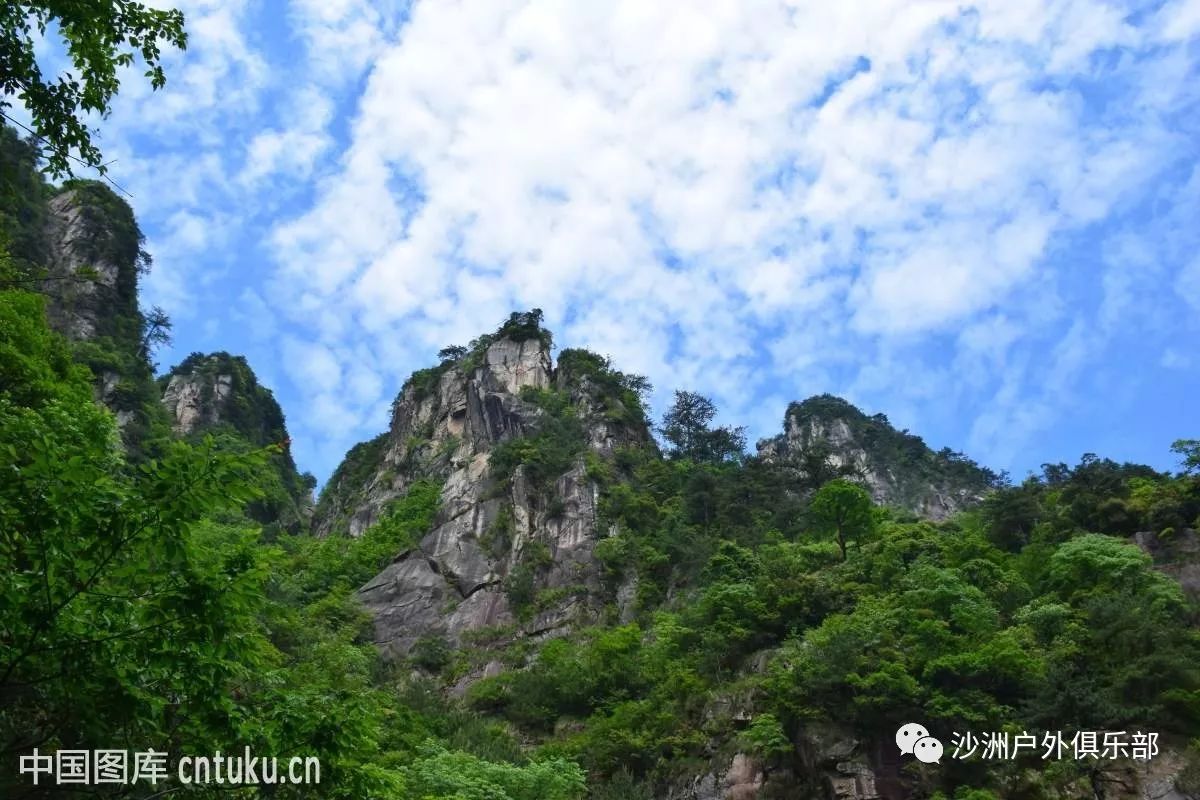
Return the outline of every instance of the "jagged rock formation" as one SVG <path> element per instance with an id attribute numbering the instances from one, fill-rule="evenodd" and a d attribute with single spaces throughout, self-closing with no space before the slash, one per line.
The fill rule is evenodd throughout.
<path id="1" fill-rule="evenodd" d="M 199 375 L 171 375 L 161 400 L 172 418 L 172 428 L 177 434 L 187 435 L 199 428 L 213 426 L 221 422 L 221 410 L 232 395 L 232 374 L 213 374 L 210 381 Z"/>
<path id="2" fill-rule="evenodd" d="M 377 641 L 390 656 L 404 655 L 422 637 L 439 636 L 457 645 L 468 631 L 510 626 L 528 635 L 548 635 L 597 610 L 602 583 L 591 552 L 599 536 L 597 517 L 598 487 L 589 476 L 589 459 L 610 457 L 620 446 L 652 442 L 639 402 L 618 389 L 621 376 L 600 359 L 580 351 L 564 351 L 557 370 L 551 361 L 549 333 L 511 323 L 494 335 L 477 341 L 472 351 L 412 376 L 396 399 L 389 433 L 352 450 L 323 493 L 313 525 L 318 535 L 361 535 L 414 480 L 433 477 L 443 481 L 440 513 L 431 532 L 360 589 L 360 599 L 374 615 Z M 558 448 L 541 472 L 522 464 L 500 475 L 494 458 L 499 450 L 518 441 Z M 534 438 L 557 425 L 563 441 Z"/>
<path id="3" fill-rule="evenodd" d="M 816 800 L 883 800 L 903 797 L 898 780 L 879 776 L 877 767 L 895 773 L 899 763 L 898 758 L 887 759 L 884 753 L 888 748 L 867 743 L 845 728 L 829 723 L 812 723 L 805 727 L 794 743 L 795 751 L 794 767 L 772 770 L 760 759 L 739 751 L 715 759 L 708 769 L 690 776 L 667 790 L 663 800 L 757 800 L 761 798 L 812 798 Z"/>
<path id="4" fill-rule="evenodd" d="M 290 453 L 290 442 L 283 413 L 272 392 L 260 384 L 244 357 L 219 352 L 211 354 L 193 353 L 157 381 L 161 392 L 161 404 L 169 420 L 174 435 L 185 438 L 226 433 L 254 447 L 280 446 L 282 452 L 273 459 L 280 483 L 252 514 L 265 522 L 273 522 L 295 531 L 306 529 L 312 510 L 312 489 L 316 482 L 311 476 L 299 474 Z"/>
<path id="5" fill-rule="evenodd" d="M 29 215 L 21 238 L 28 243 L 21 256 L 29 274 L 37 278 L 45 298 L 49 325 L 72 341 L 76 359 L 89 367 L 95 376 L 95 398 L 114 412 L 127 449 L 133 456 L 154 449 L 154 441 L 162 441 L 167 433 L 149 360 L 148 323 L 138 304 L 138 283 L 151 261 L 143 246 L 144 239 L 130 206 L 103 183 L 72 179 L 56 191 L 45 186 L 34 204 L 41 207 Z"/>
<path id="6" fill-rule="evenodd" d="M 48 183 L 40 169 L 41 154 L 38 145 L 22 140 L 14 128 L 0 123 L 0 166 L 5 190 L 0 197 L 0 230 L 22 286 L 36 286 L 46 299 L 48 321 L 55 330 L 75 341 L 113 338 L 135 348 L 140 335 L 137 291 L 139 274 L 149 266 L 149 257 L 142 248 L 143 239 L 130 206 L 101 182 L 70 179 L 57 188 Z"/>
<path id="7" fill-rule="evenodd" d="M 52 326 L 71 339 L 89 340 L 104 336 L 127 339 L 136 347 L 139 329 L 126 323 L 138 316 L 137 286 L 139 273 L 148 265 L 148 257 L 141 247 L 142 239 L 130 208 L 106 187 L 94 182 L 74 182 L 48 201 L 48 211 L 46 275 L 42 288 L 49 299 L 47 315 Z"/>
<path id="8" fill-rule="evenodd" d="M 951 450 L 931 451 L 919 437 L 894 429 L 883 414 L 868 416 L 842 398 L 822 394 L 788 406 L 781 435 L 758 442 L 758 453 L 765 459 L 792 464 L 814 486 L 830 478 L 845 475 L 863 483 L 876 503 L 901 508 L 932 520 L 942 520 L 977 501 L 1000 480 L 998 475 Z"/>
<path id="9" fill-rule="evenodd" d="M 664 800 L 755 800 L 760 797 L 767 779 L 759 761 L 739 751 L 728 761 L 716 768 L 691 777 L 680 786 L 670 789 Z"/>
<path id="10" fill-rule="evenodd" d="M 211 354 L 193 353 L 158 381 L 162 390 L 162 402 L 169 414 L 173 431 L 181 437 L 227 424 L 246 440 L 260 446 L 283 442 L 287 437 L 283 414 L 271 391 L 260 384 L 244 357 L 219 352 Z"/>
<path id="11" fill-rule="evenodd" d="M 389 434 L 353 448 L 335 472 L 322 498 L 313 530 L 319 537 L 331 534 L 340 524 L 350 536 L 358 536 L 377 520 L 387 502 L 403 493 L 412 480 L 433 475 L 448 479 L 443 503 L 455 504 L 455 497 L 486 477 L 486 458 L 481 458 L 493 443 L 524 434 L 523 418 L 537 413 L 517 396 L 522 387 L 547 388 L 552 370 L 548 350 L 535 340 L 517 342 L 505 338 L 484 349 L 482 365 L 445 363 L 435 368 L 418 372 L 408 381 L 393 406 L 393 416 Z M 475 469 L 470 475 L 463 470 L 473 463 Z"/>

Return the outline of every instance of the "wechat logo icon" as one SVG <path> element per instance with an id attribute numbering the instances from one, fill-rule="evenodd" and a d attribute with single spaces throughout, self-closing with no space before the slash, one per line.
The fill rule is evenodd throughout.
<path id="1" fill-rule="evenodd" d="M 943 753 L 943 746 L 941 742 L 930 735 L 927 729 L 919 723 L 906 723 L 897 730 L 895 740 L 902 754 L 911 754 L 924 763 L 939 763 Z"/>

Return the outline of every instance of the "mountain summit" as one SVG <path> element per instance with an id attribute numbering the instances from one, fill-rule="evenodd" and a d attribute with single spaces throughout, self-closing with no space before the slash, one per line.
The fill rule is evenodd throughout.
<path id="1" fill-rule="evenodd" d="M 897 507 L 931 520 L 942 520 L 983 499 L 987 491 L 1002 485 L 1003 477 L 948 448 L 933 452 L 920 437 L 894 428 L 883 413 L 869 416 L 842 398 L 825 393 L 788 406 L 781 435 L 760 441 L 757 446 L 760 457 L 793 466 L 816 487 L 829 478 L 845 476 L 863 483 L 877 504 Z"/>
<path id="2" fill-rule="evenodd" d="M 431 637 L 455 647 L 481 630 L 506 630 L 504 637 L 558 634 L 598 619 L 610 603 L 620 618 L 633 614 L 639 579 L 635 569 L 619 576 L 595 554 L 611 552 L 621 540 L 621 522 L 608 510 L 630 477 L 629 463 L 668 463 L 659 451 L 641 398 L 645 380 L 616 371 L 607 359 L 584 350 L 566 349 L 552 359 L 552 335 L 542 327 L 540 311 L 514 314 L 494 332 L 461 347 L 445 348 L 439 365 L 413 373 L 395 400 L 389 431 L 352 449 L 333 475 L 319 501 L 312 525 L 316 535 L 359 537 L 376 525 L 388 526 L 393 507 L 415 484 L 433 481 L 440 487 L 440 506 L 433 528 L 395 554 L 393 562 L 359 590 L 359 597 L 374 616 L 376 641 L 397 658 Z M 788 407 L 783 435 L 759 443 L 761 473 L 771 475 L 774 499 L 783 509 L 834 477 L 847 477 L 866 486 L 876 501 L 936 520 L 979 500 L 998 481 L 995 474 L 950 451 L 933 452 L 917 437 L 895 430 L 881 414 L 870 418 L 845 401 L 825 394 Z M 696 499 L 710 506 L 724 501 L 698 487 Z"/>
<path id="3" fill-rule="evenodd" d="M 433 528 L 360 590 L 360 597 L 375 618 L 377 640 L 388 651 L 401 656 L 425 636 L 445 637 L 456 645 L 468 631 L 507 626 L 542 634 L 595 617 L 601 609 L 601 569 L 593 554 L 600 537 L 596 473 L 624 447 L 653 445 L 636 381 L 612 369 L 605 359 L 581 350 L 564 350 L 553 364 L 550 333 L 540 327 L 540 312 L 515 314 L 493 334 L 478 338 L 469 347 L 447 348 L 440 365 L 413 374 L 395 400 L 389 432 L 352 450 L 329 482 L 318 505 L 313 527 L 318 535 L 360 536 L 372 525 L 388 523 L 389 505 L 420 480 L 440 483 L 440 508 Z"/>

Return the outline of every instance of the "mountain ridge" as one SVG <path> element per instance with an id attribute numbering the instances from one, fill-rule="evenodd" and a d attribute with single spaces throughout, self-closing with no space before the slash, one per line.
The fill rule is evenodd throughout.
<path id="1" fill-rule="evenodd" d="M 656 441 L 643 399 L 650 386 L 593 352 L 554 348 L 539 311 L 520 312 L 466 346 L 444 348 L 436 365 L 413 373 L 398 393 L 388 431 L 349 450 L 312 510 L 305 511 L 306 480 L 291 461 L 282 410 L 240 355 L 196 353 L 150 382 L 148 315 L 125 303 L 107 304 L 122 319 L 75 324 L 68 305 L 53 318 L 73 342 L 45 334 L 46 351 L 69 353 L 92 369 L 97 401 L 122 422 L 123 448 L 113 447 L 112 419 L 87 398 L 85 376 L 64 356 L 41 372 L 77 380 L 75 416 L 103 435 L 55 476 L 13 444 L 45 409 L 16 409 L 0 384 L 0 412 L 14 483 L 0 485 L 0 512 L 34 528 L 52 523 L 56 548 L 20 550 L 22 564 L 57 557 L 52 570 L 12 572 L 26 589 L 9 595 L 37 625 L 41 592 L 107 545 L 107 524 L 136 526 L 216 465 L 235 495 L 210 485 L 202 508 L 165 504 L 176 525 L 142 541 L 144 560 L 112 575 L 110 590 L 81 599 L 80 623 L 36 660 L 49 674 L 61 668 L 52 648 L 90 645 L 93 623 L 113 632 L 72 679 L 125 682 L 147 731 L 174 735 L 174 711 L 156 728 L 160 699 L 139 687 L 140 664 L 168 662 L 173 697 L 186 696 L 221 746 L 247 732 L 236 721 L 247 719 L 274 744 L 307 741 L 335 766 L 334 783 L 345 796 L 455 796 L 478 775 L 567 776 L 576 788 L 548 794 L 533 790 L 488 796 L 580 800 L 585 792 L 603 800 L 731 800 L 940 797 L 970 786 L 968 799 L 1093 797 L 1098 784 L 1126 799 L 1183 795 L 1195 784 L 1186 738 L 1200 719 L 1196 617 L 1200 443 L 1179 443 L 1189 465 L 1178 476 L 1086 455 L 1078 466 L 1049 465 L 1017 486 L 951 450 L 932 451 L 917 437 L 828 394 L 790 404 L 781 433 L 744 454 L 739 429 L 709 428 L 715 409 L 698 394 L 677 393 L 690 412 L 671 416 L 683 433 Z M 965 725 L 1162 729 L 1164 757 L 1152 773 L 1113 763 L 1042 774 L 1025 766 L 900 765 L 887 735 L 898 721 L 918 718 L 943 737 Z M 184 610 L 178 638 L 144 637 L 131 659 L 114 608 L 131 616 Z M 93 503 L 95 526 L 78 527 L 71 503 L 34 504 L 62 484 Z M 12 341 L 36 341 L 37 325 L 0 327 L 0 354 L 14 365 Z M 40 298 L 6 290 L 0 308 L 7 320 L 43 306 Z M 92 730 L 119 731 L 128 722 L 101 705 L 86 707 Z M 27 719 L 44 699 L 70 714 L 89 694 L 29 695 Z M 67 454 L 79 444 L 49 415 L 43 438 Z M 107 280 L 86 257 L 70 263 L 68 278 Z M 192 692 L 193 658 L 203 665 L 206 691 Z M 126 498 L 142 516 L 129 518 L 104 493 Z M 62 300 L 90 313 L 89 291 Z M 101 332 L 110 321 L 124 326 L 119 342 Z M 145 418 L 155 436 L 133 435 Z M 124 591 L 132 575 L 147 591 Z"/>

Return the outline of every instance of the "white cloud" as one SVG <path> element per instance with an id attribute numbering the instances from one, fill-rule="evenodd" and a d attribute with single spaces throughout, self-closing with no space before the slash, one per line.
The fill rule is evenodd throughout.
<path id="1" fill-rule="evenodd" d="M 309 69 L 326 85 L 339 85 L 353 80 L 370 65 L 385 42 L 394 33 L 407 3 L 360 0 L 293 0 L 289 6 L 289 15 L 293 28 L 305 42 Z"/>
<path id="2" fill-rule="evenodd" d="M 420 0 L 292 0 L 285 14 L 250 0 L 183 0 L 191 37 L 187 53 L 167 55 L 168 88 L 153 95 L 136 72 L 126 80 L 103 141 L 118 181 L 129 188 L 156 262 L 146 301 L 161 303 L 185 326 L 217 281 L 227 281 L 238 326 L 275 355 L 301 406 L 289 415 L 303 456 L 327 463 L 381 421 L 398 383 L 441 345 L 467 342 L 517 308 L 542 307 L 561 346 L 587 346 L 654 380 L 660 409 L 676 386 L 714 394 L 730 420 L 776 428 L 787 399 L 837 391 L 918 428 L 921 415 L 974 417 L 970 446 L 1000 465 L 1062 414 L 1110 343 L 1138 328 L 1165 338 L 1171 320 L 1153 318 L 1164 288 L 1200 311 L 1200 267 L 1194 223 L 1200 190 L 1193 142 L 1200 1 L 1175 0 L 1146 15 L 1100 0 L 856 0 L 834 3 L 715 0 L 703 8 L 657 0 L 580 3 L 532 0 L 474 4 Z M 1075 260 L 1074 248 L 1102 240 L 1104 255 Z M 1187 363 L 1179 348 L 1160 347 L 1163 366 Z M 1153 207 L 1149 220 L 1125 218 L 1139 202 Z M 261 242 L 274 264 L 245 251 Z"/>
<path id="3" fill-rule="evenodd" d="M 1186 149 L 1163 120 L 1193 95 L 1186 78 L 1196 64 L 1176 42 L 1192 36 L 1193 3 L 1164 9 L 1160 20 L 1138 29 L 1117 6 L 1084 0 L 1048 3 L 985 2 L 710 3 L 703 14 L 676 3 L 569 4 L 513 1 L 480 6 L 420 1 L 395 41 L 357 34 L 373 61 L 339 170 L 323 179 L 311 209 L 276 228 L 277 290 L 287 293 L 298 320 L 328 309 L 357 325 L 315 335 L 343 355 L 360 346 L 378 355 L 382 340 L 403 331 L 414 355 L 485 331 L 514 307 L 543 306 L 564 342 L 591 346 L 664 386 L 689 385 L 714 393 L 730 407 L 745 407 L 767 377 L 801 391 L 896 389 L 901 403 L 960 396 L 955 369 L 980 388 L 1006 369 L 994 418 L 979 423 L 975 440 L 993 448 L 1005 418 L 1030 435 L 1052 414 L 1019 410 L 1023 391 L 1049 373 L 1014 354 L 1063 322 L 1051 254 L 1056 244 L 1111 216 Z M 1054 387 L 1066 394 L 1087 360 L 1090 322 L 1083 320 L 1053 352 Z M 940 367 L 922 362 L 925 380 L 913 379 L 916 345 L 948 334 L 951 349 Z M 345 2 L 308 14 L 340 32 L 371 15 Z M 1103 79 L 1133 116 L 1091 103 L 1077 83 Z M 1117 65 L 1093 55 L 1114 47 L 1123 54 Z M 420 186 L 419 201 L 397 190 L 398 184 Z M 755 371 L 764 356 L 776 371 L 768 377 Z"/>
<path id="4" fill-rule="evenodd" d="M 320 391 L 331 391 L 341 383 L 342 369 L 340 361 L 331 349 L 322 345 L 305 342 L 289 337 L 283 341 L 284 354 L 289 368 L 292 372 L 293 379 L 299 383 L 308 384 Z"/>
<path id="5" fill-rule="evenodd" d="M 261 341 L 271 339 L 277 334 L 278 328 L 276 314 L 272 308 L 257 291 L 249 288 L 243 290 L 231 314 L 231 320 L 248 333 L 253 340 Z"/>
<path id="6" fill-rule="evenodd" d="M 1159 17 L 1163 26 L 1162 33 L 1164 38 L 1177 41 L 1185 41 L 1194 37 L 1200 33 L 1200 2 L 1196 0 L 1176 0 L 1176 2 L 1166 4 L 1160 12 Z"/>
<path id="7" fill-rule="evenodd" d="M 1200 313 L 1200 257 L 1195 257 L 1180 270 L 1175 282 L 1175 287 L 1180 297 L 1192 307 L 1193 311 Z"/>
<path id="8" fill-rule="evenodd" d="M 282 115 L 284 126 L 280 128 L 271 128 L 255 134 L 247 146 L 246 165 L 238 179 L 247 188 L 256 187 L 266 178 L 284 170 L 292 180 L 303 180 L 311 174 L 318 160 L 331 146 L 332 139 L 326 130 L 333 118 L 334 106 L 331 98 L 313 85 L 293 89 L 286 101 L 289 107 Z"/>
<path id="9" fill-rule="evenodd" d="M 181 320 L 193 316 L 195 308 L 190 299 L 195 290 L 188 277 L 197 272 L 200 280 L 210 279 L 222 265 L 210 256 L 219 252 L 229 232 L 230 219 L 219 212 L 208 216 L 189 210 L 178 210 L 157 226 L 156 235 L 149 239 L 146 247 L 154 256 L 153 268 L 143 282 L 151 303 L 160 304 L 170 310 L 172 317 Z"/>
<path id="10" fill-rule="evenodd" d="M 256 111 L 259 93 L 271 79 L 268 63 L 247 40 L 245 33 L 251 8 L 248 0 L 183 0 L 163 4 L 178 8 L 184 13 L 188 42 L 186 51 L 163 48 L 162 61 L 168 79 L 164 88 L 155 92 L 141 74 L 144 69 L 138 62 L 123 72 L 121 92 L 114 104 L 114 116 L 105 126 L 106 135 L 119 139 L 134 133 L 142 134 L 177 135 L 184 129 L 188 135 L 207 134 L 218 144 L 222 132 Z"/>

